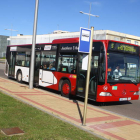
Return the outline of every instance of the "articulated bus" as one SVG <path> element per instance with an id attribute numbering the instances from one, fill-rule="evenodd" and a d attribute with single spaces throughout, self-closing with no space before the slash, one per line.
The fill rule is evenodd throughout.
<path id="1" fill-rule="evenodd" d="M 140 50 L 139 46 L 132 44 L 117 41 L 109 40 L 93 40 L 92 54 L 90 76 L 88 98 L 97 102 L 106 102 L 139 100 L 140 84 Z M 34 64 L 35 62 L 34 73 L 34 85 L 39 86 L 46 87 L 55 90 L 60 91 L 62 96 L 69 97 L 72 95 L 79 96 L 85 98 L 85 89 L 87 72 L 84 68 L 84 62 L 86 54 L 78 51 L 79 38 L 68 38 L 66 39 L 57 39 L 52 41 L 52 43 L 48 43 L 36 44 L 35 51 L 35 57 Z M 6 58 L 6 63 L 5 74 L 9 77 L 15 78 L 19 82 L 26 81 L 24 82 L 29 82 L 30 72 L 31 44 L 26 45 L 12 45 L 7 47 Z"/>

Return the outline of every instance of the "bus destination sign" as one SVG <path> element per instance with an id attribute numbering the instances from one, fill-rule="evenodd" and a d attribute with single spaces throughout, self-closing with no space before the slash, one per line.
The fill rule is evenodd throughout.
<path id="1" fill-rule="evenodd" d="M 77 51 L 78 49 L 78 43 L 70 43 L 68 44 L 61 44 L 60 52 L 61 51 Z"/>
<path id="2" fill-rule="evenodd" d="M 138 47 L 131 45 L 120 43 L 114 42 L 110 42 L 109 45 L 108 50 L 112 51 L 116 51 L 121 52 L 133 54 L 138 54 L 139 50 L 138 52 Z"/>

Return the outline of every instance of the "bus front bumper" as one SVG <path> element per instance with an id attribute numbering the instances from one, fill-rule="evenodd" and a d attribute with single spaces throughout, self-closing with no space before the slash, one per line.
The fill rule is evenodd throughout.
<path id="1" fill-rule="evenodd" d="M 124 101 L 138 100 L 139 100 L 139 95 L 135 95 L 131 96 L 120 97 L 110 96 L 101 96 L 97 97 L 96 101 L 99 102 L 111 102 Z"/>

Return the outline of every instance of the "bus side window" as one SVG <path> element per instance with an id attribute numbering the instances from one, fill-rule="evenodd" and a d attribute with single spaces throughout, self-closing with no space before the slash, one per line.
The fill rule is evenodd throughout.
<path id="1" fill-rule="evenodd" d="M 54 70 L 52 71 L 56 70 L 56 64 L 55 66 L 56 56 L 56 51 L 42 51 L 41 54 L 41 68 L 47 70 Z M 49 68 L 51 63 L 52 67 L 53 68 Z"/>
<path id="2" fill-rule="evenodd" d="M 58 71 L 63 72 L 69 73 L 76 74 L 76 55 L 62 55 L 59 57 L 58 64 Z"/>
<path id="3" fill-rule="evenodd" d="M 26 52 L 25 59 L 25 66 L 28 67 L 30 66 L 30 52 Z"/>
<path id="4" fill-rule="evenodd" d="M 16 65 L 21 66 L 25 66 L 25 52 L 17 52 L 16 59 Z"/>
<path id="5" fill-rule="evenodd" d="M 26 61 L 26 66 L 29 67 L 29 61 Z"/>

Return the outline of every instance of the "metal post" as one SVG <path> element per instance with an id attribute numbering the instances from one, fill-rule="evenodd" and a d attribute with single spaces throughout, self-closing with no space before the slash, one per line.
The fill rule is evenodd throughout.
<path id="1" fill-rule="evenodd" d="M 35 12 L 34 19 L 34 27 L 33 31 L 32 44 L 32 49 L 30 67 L 30 77 L 29 88 L 32 89 L 33 89 L 34 77 L 34 65 L 35 55 L 35 51 L 36 37 L 37 22 L 38 12 L 38 6 L 39 0 L 36 0 Z"/>
<path id="2" fill-rule="evenodd" d="M 87 72 L 86 85 L 85 100 L 84 105 L 83 120 L 83 125 L 86 125 L 86 121 L 87 107 L 88 96 L 89 86 L 89 81 L 91 68 L 91 64 L 92 52 L 93 41 L 93 37 L 94 27 L 91 27 L 91 31 L 90 46 L 90 50 L 88 60 L 88 67 Z"/>

